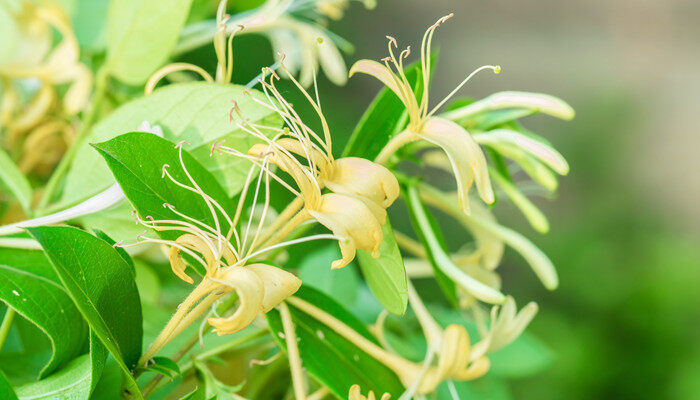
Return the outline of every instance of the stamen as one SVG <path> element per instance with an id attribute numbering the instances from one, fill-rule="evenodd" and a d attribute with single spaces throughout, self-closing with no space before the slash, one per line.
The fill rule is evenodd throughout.
<path id="1" fill-rule="evenodd" d="M 427 119 L 431 116 L 443 105 L 458 91 L 474 76 L 482 70 L 489 69 L 493 70 L 495 74 L 499 74 L 501 70 L 500 66 L 485 65 L 475 70 L 470 74 L 449 94 L 436 106 L 432 110 L 426 117 Z"/>

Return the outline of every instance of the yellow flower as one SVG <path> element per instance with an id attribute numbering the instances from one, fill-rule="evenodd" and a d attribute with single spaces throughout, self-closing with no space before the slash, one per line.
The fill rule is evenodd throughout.
<path id="1" fill-rule="evenodd" d="M 409 142 L 423 139 L 441 148 L 448 156 L 457 183 L 459 207 L 469 214 L 468 191 L 474 183 L 482 200 L 490 204 L 495 200 L 490 182 L 485 158 L 481 149 L 466 130 L 454 122 L 444 118 L 434 116 L 435 112 L 476 73 L 484 69 L 491 69 L 497 73 L 501 71 L 499 66 L 485 66 L 476 70 L 458 85 L 450 94 L 431 110 L 428 107 L 430 71 L 431 67 L 430 54 L 432 38 L 435 29 L 453 15 L 451 14 L 440 19 L 425 32 L 421 48 L 421 57 L 423 93 L 419 101 L 414 94 L 413 90 L 404 72 L 403 61 L 410 53 L 410 47 L 401 52 L 398 57 L 393 53 L 397 45 L 396 40 L 390 37 L 388 47 L 390 56 L 384 59 L 384 64 L 370 60 L 360 60 L 353 65 L 350 71 L 350 76 L 356 73 L 364 73 L 374 76 L 396 94 L 405 106 L 410 120 L 406 129 L 391 140 L 379 155 L 375 161 L 383 163 L 400 147 Z"/>
<path id="2" fill-rule="evenodd" d="M 390 171 L 377 163 L 358 158 L 343 158 L 337 159 L 333 158 L 330 130 L 320 106 L 293 77 L 290 78 L 317 112 L 324 134 L 319 135 L 304 123 L 293 107 L 279 92 L 275 86 L 276 74 L 271 71 L 269 81 L 262 79 L 263 88 L 271 103 L 260 103 L 278 113 L 288 125 L 271 140 L 263 131 L 276 129 L 254 124 L 246 121 L 243 115 L 239 115 L 240 121 L 236 121 L 241 129 L 266 142 L 254 145 L 247 154 L 259 159 L 266 158 L 292 177 L 299 190 L 294 192 L 303 202 L 304 208 L 298 216 L 300 221 L 309 218 L 315 219 L 343 240 L 339 242 L 342 258 L 333 262 L 331 268 L 339 268 L 348 264 L 354 257 L 357 249 L 363 249 L 378 258 L 378 249 L 382 239 L 381 225 L 386 221 L 386 208 L 392 204 L 399 192 L 398 182 Z M 218 145 L 217 150 L 240 156 L 234 150 Z M 328 188 L 332 193 L 323 194 L 323 188 Z M 234 105 L 234 112 L 239 110 Z"/>
<path id="3" fill-rule="evenodd" d="M 303 241 L 326 237 L 308 237 L 284 243 L 274 243 L 266 247 L 260 246 L 257 240 L 264 224 L 269 202 L 269 190 L 266 190 L 266 196 L 257 229 L 252 228 L 253 211 L 244 229 L 238 229 L 241 205 L 246 201 L 243 193 L 235 216 L 231 218 L 219 203 L 202 191 L 187 170 L 182 157 L 183 141 L 177 145 L 179 149 L 180 165 L 190 182 L 180 182 L 170 174 L 168 165 L 163 165 L 163 175 L 179 187 L 198 194 L 212 214 L 213 226 L 188 216 L 169 204 L 163 206 L 180 218 L 156 220 L 150 217 L 142 218 L 134 212 L 137 222 L 150 229 L 162 232 L 176 232 L 180 235 L 174 240 L 147 237 L 145 232 L 139 235 L 136 243 L 124 247 L 147 243 L 161 244 L 169 247 L 168 256 L 173 272 L 185 282 L 194 283 L 193 279 L 185 273 L 187 265 L 183 257 L 183 253 L 203 267 L 205 273 L 201 280 L 179 307 L 174 315 L 157 338 L 142 357 L 140 365 L 146 362 L 161 349 L 164 345 L 217 303 L 224 296 L 233 292 L 238 295 L 239 307 L 231 314 L 207 318 L 206 320 L 219 335 L 234 333 L 248 326 L 258 315 L 269 311 L 298 290 L 302 282 L 295 276 L 282 269 L 260 262 L 250 262 L 273 249 Z M 261 167 L 259 183 L 266 174 L 266 169 Z M 255 204 L 261 184 L 255 187 Z"/>
<path id="4" fill-rule="evenodd" d="M 360 386 L 356 384 L 351 386 L 348 396 L 348 400 L 376 400 L 374 392 L 370 390 L 366 396 L 362 395 Z M 380 400 L 389 400 L 391 396 L 387 393 L 384 393 Z"/>
<path id="5" fill-rule="evenodd" d="M 72 140 L 76 128 L 67 120 L 85 107 L 92 87 L 92 72 L 79 61 L 79 47 L 68 17 L 56 3 L 42 2 L 39 6 L 30 1 L 23 1 L 16 7 L 8 7 L 2 10 L 8 14 L 11 25 L 7 30 L 13 34 L 0 61 L 0 82 L 3 94 L 0 100 L 0 126 L 6 129 L 5 145 L 20 155 L 18 164 L 23 172 L 33 171 L 43 173 L 50 171 Z M 66 92 L 61 96 L 57 93 L 56 86 L 68 84 Z M 60 42 L 54 47 L 54 31 L 60 35 Z"/>

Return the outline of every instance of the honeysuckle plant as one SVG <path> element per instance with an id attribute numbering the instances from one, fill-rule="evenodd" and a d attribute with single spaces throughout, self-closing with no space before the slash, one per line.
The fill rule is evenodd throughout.
<path id="1" fill-rule="evenodd" d="M 0 399 L 147 399 L 453 399 L 474 392 L 474 382 L 507 380 L 509 370 L 522 377 L 545 367 L 551 351 L 525 331 L 539 309 L 536 303 L 514 298 L 498 271 L 506 246 L 515 250 L 548 290 L 559 285 L 554 264 L 527 236 L 503 225 L 495 215 L 502 203 L 513 203 L 537 233 L 549 232 L 551 224 L 527 195 L 557 190 L 558 175 L 568 174 L 568 162 L 543 138 L 523 127 L 519 119 L 538 113 L 569 121 L 575 112 L 561 99 L 539 93 L 499 92 L 483 99 L 453 98 L 477 72 L 487 69 L 499 74 L 501 67 L 488 65 L 474 71 L 442 100 L 430 107 L 434 34 L 453 14 L 438 19 L 425 31 L 417 62 L 409 64 L 411 47 L 398 51 L 398 40 L 388 36 L 388 56 L 380 61 L 359 60 L 347 71 L 340 50 L 351 46 L 330 31 L 352 2 L 333 0 L 268 0 L 249 10 L 234 9 L 226 1 L 158 0 L 103 1 L 104 20 L 83 17 L 96 3 L 80 1 L 70 11 L 51 1 L 1 1 L 0 28 L 5 46 L 0 50 L 1 112 L 0 134 L 8 152 L 0 151 L 0 360 Z M 358 122 L 345 149 L 340 147 L 346 127 L 334 124 L 335 99 L 326 99 L 316 82 L 324 76 L 338 86 L 359 73 L 375 76 L 384 86 Z M 256 59 L 237 50 L 238 37 L 253 33 L 270 38 L 275 55 L 272 65 L 254 65 L 258 76 L 239 76 L 237 70 Z M 455 221 L 461 230 L 442 233 L 445 220 Z M 38 173 L 39 164 L 50 173 L 48 178 Z"/>

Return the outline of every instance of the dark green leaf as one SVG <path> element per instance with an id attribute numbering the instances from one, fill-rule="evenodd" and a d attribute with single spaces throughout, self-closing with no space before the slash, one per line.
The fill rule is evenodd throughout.
<path id="1" fill-rule="evenodd" d="M 302 364 L 306 371 L 326 386 L 338 397 L 346 399 L 350 386 L 358 383 L 364 391 L 372 390 L 376 393 L 390 393 L 393 398 L 398 398 L 404 389 L 397 376 L 392 371 L 330 328 L 309 315 L 289 304 L 290 311 L 299 341 L 299 350 L 302 360 Z M 302 285 L 296 296 L 332 315 L 369 340 L 378 344 L 376 340 L 365 326 L 354 316 L 331 298 L 316 289 Z M 282 348 L 286 350 L 286 343 L 282 338 L 284 332 L 279 311 L 273 310 L 266 315 L 274 337 Z"/>
<path id="2" fill-rule="evenodd" d="M 369 288 L 382 305 L 390 312 L 397 315 L 403 315 L 407 308 L 407 279 L 404 264 L 390 224 L 387 218 L 386 224 L 382 227 L 383 237 L 380 247 L 380 258 L 374 258 L 364 250 L 358 250 L 357 259 Z"/>
<path id="3" fill-rule="evenodd" d="M 4 374 L 0 370 L 0 398 L 6 400 L 17 400 L 17 396 L 10 384 L 7 380 Z"/>
<path id="4" fill-rule="evenodd" d="M 115 247 L 115 248 L 119 255 L 123 258 L 125 262 L 131 266 L 132 270 L 134 270 L 134 262 L 126 251 L 126 250 L 121 247 Z M 114 245 L 116 242 L 104 232 L 97 229 L 93 231 L 97 237 L 105 241 L 110 245 Z"/>
<path id="5" fill-rule="evenodd" d="M 181 374 L 180 369 L 174 361 L 167 357 L 162 357 L 158 356 L 152 358 L 152 362 L 145 368 L 148 370 L 168 377 L 172 379 Z"/>
<path id="6" fill-rule="evenodd" d="M 125 374 L 128 388 L 137 398 L 141 397 L 135 382 L 131 376 L 130 370 L 136 363 L 141 353 L 142 339 L 142 315 L 138 292 L 134 280 L 134 274 L 131 268 L 114 248 L 106 242 L 83 231 L 70 227 L 37 227 L 28 229 L 30 233 L 42 246 L 67 291 L 95 334 L 120 365 Z"/>
<path id="7" fill-rule="evenodd" d="M 53 350 L 53 356 L 40 372 L 40 377 L 46 376 L 73 359 L 83 351 L 87 338 L 87 328 L 80 313 L 65 290 L 44 253 L 40 251 L 18 249 L 0 248 L 0 299 L 42 330 L 49 340 Z"/>
<path id="8" fill-rule="evenodd" d="M 174 219 L 181 220 L 182 218 L 170 210 L 162 206 L 166 203 L 174 206 L 176 210 L 208 225 L 214 226 L 213 215 L 200 195 L 180 187 L 161 174 L 164 165 L 169 165 L 168 171 L 172 177 L 180 182 L 191 185 L 190 181 L 180 164 L 178 152 L 173 143 L 152 134 L 135 132 L 119 136 L 109 141 L 94 145 L 103 157 L 131 203 L 142 217 L 151 216 L 156 219 Z M 217 202 L 230 214 L 234 209 L 234 204 L 213 176 L 187 152 L 183 150 L 183 160 L 188 172 L 207 195 Z M 157 232 L 165 239 L 176 239 L 181 234 L 175 231 Z M 220 217 L 222 228 L 224 232 L 229 228 L 224 219 Z"/>

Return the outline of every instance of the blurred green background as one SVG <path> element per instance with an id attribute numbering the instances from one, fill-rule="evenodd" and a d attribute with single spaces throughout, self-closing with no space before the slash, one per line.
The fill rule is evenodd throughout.
<path id="1" fill-rule="evenodd" d="M 514 0 L 468 1 L 380 0 L 377 8 L 370 12 L 357 5 L 330 27 L 357 47 L 347 60 L 385 57 L 387 33 L 398 38 L 400 46 L 412 45 L 415 50 L 425 29 L 441 16 L 454 11 L 455 17 L 439 29 L 433 42 L 440 47 L 440 59 L 435 72 L 432 96 L 434 103 L 477 66 L 500 63 L 504 70 L 499 76 L 483 73 L 471 81 L 461 94 L 479 98 L 503 89 L 550 93 L 569 101 L 578 113 L 573 123 L 537 116 L 524 120 L 527 127 L 551 140 L 571 164 L 571 173 L 562 179 L 557 199 L 536 199 L 553 226 L 545 237 L 532 230 L 508 203 L 496 209 L 502 222 L 525 233 L 551 257 L 560 272 L 561 288 L 548 293 L 519 258 L 510 253 L 502 270 L 505 290 L 511 292 L 521 304 L 534 299 L 542 309 L 529 329 L 553 349 L 555 360 L 545 372 L 510 382 L 510 391 L 514 399 L 700 399 L 700 212 L 697 206 L 700 195 L 698 172 L 700 81 L 700 2 L 689 0 L 608 1 L 592 0 L 519 2 Z M 341 89 L 321 80 L 319 89 L 336 135 L 346 137 L 380 85 L 373 79 L 357 76 Z M 243 51 L 266 50 L 264 41 L 243 37 L 238 47 Z M 255 76 L 254 70 L 237 70 L 240 82 Z"/>

